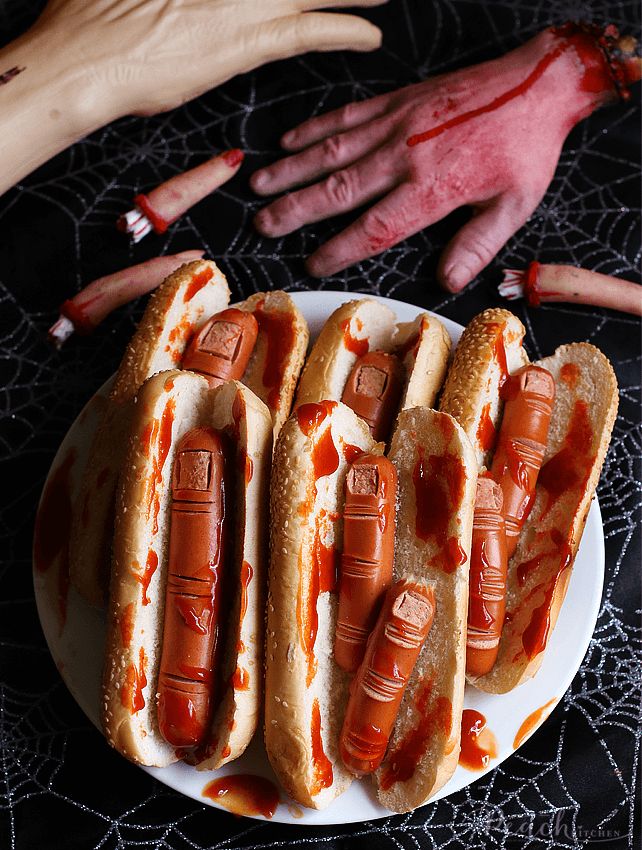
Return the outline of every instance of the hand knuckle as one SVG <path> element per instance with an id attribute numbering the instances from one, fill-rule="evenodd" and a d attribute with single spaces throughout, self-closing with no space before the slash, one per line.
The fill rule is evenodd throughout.
<path id="1" fill-rule="evenodd" d="M 363 224 L 363 230 L 370 248 L 378 251 L 390 247 L 395 244 L 399 237 L 397 228 L 387 215 L 385 216 L 378 212 L 371 211 L 365 218 Z"/>
<path id="2" fill-rule="evenodd" d="M 322 154 L 324 162 L 331 165 L 341 162 L 345 145 L 339 136 L 330 136 L 322 142 Z"/>
<path id="3" fill-rule="evenodd" d="M 354 182 L 348 171 L 339 171 L 329 177 L 326 182 L 326 190 L 329 197 L 332 202 L 344 207 L 351 204 L 354 196 Z"/>

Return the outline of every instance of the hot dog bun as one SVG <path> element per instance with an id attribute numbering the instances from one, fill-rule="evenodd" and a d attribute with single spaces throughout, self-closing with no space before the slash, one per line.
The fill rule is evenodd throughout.
<path id="1" fill-rule="evenodd" d="M 249 742 L 257 723 L 260 704 L 264 567 L 262 555 L 267 519 L 266 507 L 272 424 L 266 406 L 242 384 L 233 381 L 211 390 L 204 378 L 189 372 L 173 370 L 157 374 L 143 383 L 134 404 L 121 481 L 118 488 L 100 720 L 109 743 L 130 760 L 147 765 L 165 766 L 181 755 L 159 735 L 156 707 L 157 683 L 161 650 L 168 550 L 171 474 L 177 443 L 197 424 L 228 432 L 235 454 L 231 467 L 234 471 L 236 496 L 229 534 L 235 549 L 226 563 L 231 574 L 230 595 L 224 607 L 228 627 L 220 677 L 228 685 L 212 722 L 205 767 L 215 767 L 238 756 Z"/>
<path id="2" fill-rule="evenodd" d="M 435 613 L 432 627 L 408 684 L 384 762 L 376 773 L 377 795 L 382 805 L 396 812 L 404 812 L 423 804 L 448 781 L 458 763 L 465 677 L 465 647 L 468 594 L 468 575 L 477 471 L 473 450 L 461 427 L 449 415 L 425 408 L 412 408 L 400 413 L 389 456 L 397 468 L 399 485 L 394 577 L 424 582 L 434 589 Z"/>
<path id="3" fill-rule="evenodd" d="M 73 517 L 70 541 L 70 581 L 86 601 L 97 607 L 103 607 L 108 586 L 115 490 L 130 427 L 133 400 L 142 383 L 154 373 L 173 368 L 179 362 L 190 336 L 198 324 L 211 315 L 225 308 L 229 300 L 229 288 L 224 276 L 213 261 L 199 260 L 184 265 L 171 274 L 151 296 L 139 325 L 126 350 L 116 375 L 102 419 L 94 436 Z"/>
<path id="4" fill-rule="evenodd" d="M 151 296 L 145 312 L 119 367 L 101 425 L 96 432 L 73 521 L 70 554 L 72 584 L 91 605 L 103 607 L 108 585 L 110 548 L 113 527 L 113 498 L 130 424 L 132 400 L 143 381 L 156 372 L 179 366 L 191 335 L 212 316 L 225 308 L 229 299 L 229 290 L 225 278 L 212 261 L 200 260 L 185 265 L 172 274 Z M 289 413 L 298 376 L 303 364 L 308 342 L 307 323 L 286 292 L 256 293 L 236 307 L 254 314 L 259 324 L 257 341 L 241 381 L 266 403 L 272 416 L 275 437 Z"/>
<path id="5" fill-rule="evenodd" d="M 490 308 L 477 315 L 466 327 L 456 347 L 453 359 L 448 369 L 439 404 L 439 409 L 453 416 L 459 423 L 474 447 L 479 467 L 488 466 L 491 452 L 503 405 L 500 396 L 500 385 L 506 377 L 528 363 L 528 357 L 522 346 L 525 329 L 519 319 L 509 311 L 499 308 Z"/>
<path id="6" fill-rule="evenodd" d="M 270 564 L 268 586 L 266 661 L 265 744 L 269 760 L 284 788 L 295 800 L 314 808 L 323 808 L 348 787 L 353 778 L 338 760 L 338 739 L 350 680 L 334 661 L 333 648 L 338 598 L 334 587 L 334 553 L 339 550 L 342 532 L 341 501 L 351 447 L 370 452 L 375 445 L 366 426 L 347 406 L 333 402 L 307 404 L 299 408 L 284 425 L 275 447 L 270 494 Z M 327 570 L 319 577 L 324 564 Z"/>
<path id="7" fill-rule="evenodd" d="M 504 693 L 532 677 L 539 668 L 548 639 L 556 622 L 565 594 L 575 557 L 609 443 L 618 405 L 617 383 L 611 364 L 598 349 L 588 343 L 575 343 L 559 347 L 554 354 L 535 363 L 551 372 L 555 381 L 556 393 L 543 466 L 538 479 L 533 506 L 522 531 L 517 548 L 508 565 L 507 598 L 506 606 L 509 616 L 502 632 L 498 658 L 492 670 L 484 676 L 470 679 L 477 688 L 494 693 Z"/>
<path id="8" fill-rule="evenodd" d="M 327 399 L 340 400 L 350 373 L 358 358 L 370 351 L 379 350 L 400 355 L 404 369 L 404 380 L 400 410 L 414 406 L 433 406 L 445 375 L 450 347 L 450 337 L 442 324 L 434 317 L 426 313 L 420 314 L 413 322 L 395 324 L 395 315 L 387 305 L 370 298 L 348 301 L 332 313 L 325 323 L 308 357 L 300 379 L 295 405 Z"/>
<path id="9" fill-rule="evenodd" d="M 338 758 L 338 739 L 347 702 L 349 678 L 333 660 L 333 647 L 338 600 L 336 589 L 329 589 L 323 571 L 326 546 L 341 548 L 343 483 L 354 446 L 368 452 L 375 448 L 365 425 L 346 405 L 328 401 L 301 406 L 285 425 L 277 443 L 272 472 L 270 564 L 267 619 L 265 741 L 271 764 L 288 793 L 304 805 L 322 809 L 347 787 L 353 778 Z M 434 724 L 421 735 L 421 746 L 413 748 L 418 760 L 408 776 L 398 776 L 389 758 L 378 772 L 380 800 L 393 811 L 404 811 L 424 801 L 446 781 L 456 767 L 464 680 L 468 556 L 470 551 L 476 467 L 471 445 L 452 417 L 422 407 L 401 412 L 390 455 L 400 477 L 395 546 L 395 578 L 405 577 L 434 585 L 437 607 L 433 629 L 410 680 L 392 740 L 392 751 L 412 736 L 419 705 L 431 715 L 449 705 L 447 730 Z M 420 517 L 421 500 L 437 504 L 437 514 L 427 523 Z M 420 691 L 426 676 L 431 678 L 431 694 Z M 421 481 L 424 469 L 431 482 L 425 488 Z"/>

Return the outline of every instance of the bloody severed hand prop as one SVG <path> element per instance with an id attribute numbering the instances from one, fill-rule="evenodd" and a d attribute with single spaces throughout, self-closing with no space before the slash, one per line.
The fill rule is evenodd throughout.
<path id="1" fill-rule="evenodd" d="M 465 205 L 472 207 L 473 218 L 456 234 L 441 256 L 438 273 L 441 284 L 453 291 L 460 290 L 484 268 L 537 207 L 553 176 L 564 140 L 574 125 L 604 103 L 629 96 L 628 86 L 640 78 L 641 66 L 634 38 L 620 36 L 615 28 L 571 24 L 549 28 L 499 59 L 450 73 L 311 119 L 283 136 L 282 145 L 291 155 L 253 174 L 252 187 L 259 195 L 270 195 L 310 184 L 271 203 L 256 215 L 256 227 L 265 236 L 280 237 L 302 226 L 375 202 L 360 218 L 315 251 L 306 263 L 312 276 L 328 276 L 392 246 Z"/>

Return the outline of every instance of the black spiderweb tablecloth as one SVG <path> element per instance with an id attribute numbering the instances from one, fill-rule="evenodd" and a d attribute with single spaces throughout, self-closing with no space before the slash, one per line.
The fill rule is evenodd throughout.
<path id="1" fill-rule="evenodd" d="M 340 289 L 386 295 L 427 307 L 463 324 L 486 306 L 500 304 L 496 289 L 502 267 L 522 267 L 532 259 L 577 264 L 634 280 L 639 276 L 640 125 L 638 99 L 604 109 L 579 125 L 566 142 L 554 181 L 537 211 L 473 285 L 457 296 L 445 294 L 432 282 L 439 250 L 465 216 L 459 213 L 376 258 L 320 283 L 306 276 L 301 258 L 342 225 L 341 219 L 319 224 L 277 241 L 259 238 L 250 222 L 259 205 L 246 183 L 256 166 L 276 159 L 279 134 L 309 115 L 506 52 L 549 24 L 573 18 L 613 23 L 639 36 L 638 2 L 416 0 L 396 0 L 368 15 L 384 27 L 384 48 L 371 55 L 313 55 L 273 65 L 236 79 L 176 111 L 152 118 L 119 120 L 59 156 L 0 199 L 0 326 L 3 380 L 0 439 L 3 490 L 0 589 L 0 848 L 251 848 L 282 844 L 385 848 L 502 847 L 556 848 L 601 842 L 613 847 L 639 846 L 640 636 L 640 324 L 633 318 L 605 310 L 559 305 L 529 311 L 519 302 L 513 307 L 528 329 L 526 344 L 532 358 L 548 354 L 561 342 L 589 339 L 613 361 L 620 387 L 619 415 L 598 491 L 606 539 L 606 581 L 594 638 L 573 684 L 540 731 L 514 755 L 469 788 L 408 815 L 344 827 L 304 828 L 236 818 L 177 794 L 127 762 L 108 747 L 71 698 L 47 650 L 36 613 L 31 576 L 31 542 L 36 503 L 56 448 L 83 405 L 115 368 L 144 304 L 123 308 L 89 338 L 73 338 L 59 354 L 48 347 L 44 337 L 61 301 L 89 280 L 157 254 L 202 246 L 228 275 L 234 300 L 264 289 Z M 160 237 L 154 235 L 131 247 L 113 225 L 135 194 L 227 147 L 242 147 L 248 155 L 240 174 Z M 27 26 L 42 3 L 0 1 L 0 38 L 5 42 Z"/>

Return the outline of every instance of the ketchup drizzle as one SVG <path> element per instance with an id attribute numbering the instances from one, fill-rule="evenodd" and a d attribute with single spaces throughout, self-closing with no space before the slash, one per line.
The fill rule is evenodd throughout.
<path id="1" fill-rule="evenodd" d="M 213 270 L 209 267 L 192 276 L 192 278 L 185 291 L 183 298 L 185 303 L 191 300 L 209 281 L 213 276 Z"/>
<path id="2" fill-rule="evenodd" d="M 254 314 L 257 321 L 260 333 L 264 333 L 267 341 L 267 349 L 262 380 L 263 384 L 268 391 L 267 403 L 271 410 L 278 410 L 280 401 L 280 388 L 288 357 L 294 348 L 296 333 L 294 316 L 289 312 L 274 310 L 265 310 L 265 298 L 257 304 Z"/>
<path id="3" fill-rule="evenodd" d="M 332 764 L 325 754 L 321 734 L 321 724 L 320 709 L 318 699 L 315 698 L 313 702 L 311 724 L 312 750 L 314 782 L 310 790 L 311 795 L 314 796 L 324 788 L 330 787 L 333 782 L 333 771 Z"/>
<path id="4" fill-rule="evenodd" d="M 274 783 L 263 777 L 250 774 L 235 774 L 225 776 L 210 782 L 203 788 L 202 795 L 217 802 L 232 813 L 241 816 L 261 815 L 268 819 L 273 817 L 279 802 L 279 792 Z"/>
<path id="5" fill-rule="evenodd" d="M 450 455 L 432 455 L 425 457 L 423 446 L 418 446 L 418 457 L 413 472 L 413 480 L 415 489 L 416 507 L 415 529 L 418 537 L 427 542 L 432 536 L 441 550 L 441 569 L 450 574 L 467 559 L 459 544 L 456 538 L 447 538 L 448 528 L 452 514 L 457 510 L 462 501 L 466 477 L 462 462 L 457 457 Z"/>
<path id="6" fill-rule="evenodd" d="M 481 713 L 472 709 L 464 709 L 462 716 L 461 739 L 461 746 L 459 758 L 459 764 L 471 771 L 480 771 L 485 769 L 489 764 L 492 758 L 497 758 L 497 747 L 495 737 L 486 725 L 486 717 Z"/>
<path id="7" fill-rule="evenodd" d="M 357 338 L 353 336 L 350 329 L 351 319 L 347 319 L 342 322 L 340 326 L 343 332 L 343 336 L 344 344 L 347 349 L 358 357 L 364 356 L 369 351 L 369 341 L 367 337 L 361 338 Z"/>
<path id="8" fill-rule="evenodd" d="M 387 755 L 381 779 L 381 789 L 388 790 L 394 783 L 406 781 L 413 776 L 418 763 L 426 752 L 432 736 L 438 732 L 447 738 L 452 728 L 452 704 L 448 698 L 440 696 L 433 700 L 432 695 L 433 681 L 429 680 L 418 689 L 415 703 L 419 716 L 414 726 L 405 736 L 399 745 Z"/>

